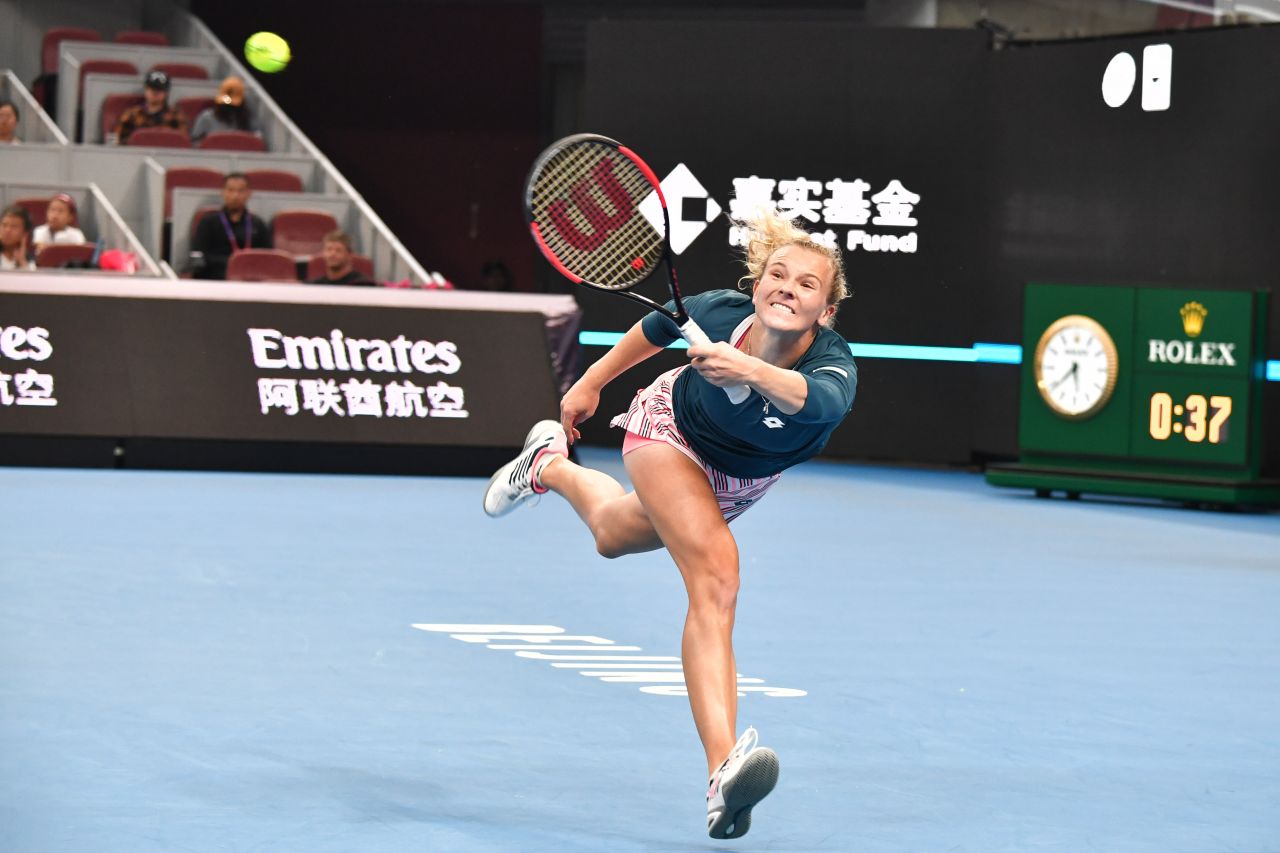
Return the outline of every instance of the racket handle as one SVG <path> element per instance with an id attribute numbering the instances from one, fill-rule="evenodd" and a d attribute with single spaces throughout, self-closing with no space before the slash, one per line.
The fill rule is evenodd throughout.
<path id="1" fill-rule="evenodd" d="M 679 327 L 682 335 L 690 345 L 706 345 L 711 343 L 709 338 L 693 319 L 689 320 Z M 745 385 L 727 387 L 723 389 L 732 403 L 736 405 L 742 403 L 750 395 L 750 388 Z"/>

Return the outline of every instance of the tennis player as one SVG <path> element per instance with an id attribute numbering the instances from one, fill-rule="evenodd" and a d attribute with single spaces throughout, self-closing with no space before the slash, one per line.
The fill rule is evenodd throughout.
<path id="1" fill-rule="evenodd" d="M 774 751 L 760 746 L 753 727 L 736 740 L 737 688 L 732 636 L 739 585 L 739 553 L 728 524 L 761 499 L 785 469 L 817 454 L 853 405 L 857 371 L 846 341 L 830 328 L 847 288 L 840 252 L 812 241 L 809 234 L 778 213 L 764 213 L 742 224 L 751 234 L 744 255 L 752 294 L 719 289 L 686 298 L 685 307 L 713 343 L 688 349 L 690 363 L 664 373 L 636 395 L 628 411 L 611 422 L 626 431 L 622 457 L 635 492 L 628 492 L 612 477 L 568 460 L 568 444 L 579 437 L 577 426 L 595 413 L 603 386 L 681 337 L 673 321 L 651 312 L 589 369 L 561 400 L 561 421 L 543 420 L 530 431 L 523 452 L 493 475 L 484 498 L 485 512 L 496 518 L 549 490 L 566 498 L 593 533 L 599 554 L 610 558 L 666 547 L 683 576 L 689 602 L 682 643 L 683 670 L 693 715 L 708 761 L 708 831 L 713 838 L 737 838 L 749 831 L 751 810 L 775 785 L 779 766 Z M 752 394 L 735 406 L 722 388 L 746 384 Z"/>

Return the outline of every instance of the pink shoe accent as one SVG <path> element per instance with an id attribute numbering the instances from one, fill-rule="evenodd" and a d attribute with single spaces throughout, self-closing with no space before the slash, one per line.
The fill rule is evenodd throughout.
<path id="1" fill-rule="evenodd" d="M 531 476 L 532 488 L 535 494 L 546 494 L 549 490 L 540 483 L 538 477 L 541 462 L 543 457 L 549 453 L 567 458 L 567 453 L 560 450 L 553 446 L 542 449 L 535 457 L 531 469 Z"/>

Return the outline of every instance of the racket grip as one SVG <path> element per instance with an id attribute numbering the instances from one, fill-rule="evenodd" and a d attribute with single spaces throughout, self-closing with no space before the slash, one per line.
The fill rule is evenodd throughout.
<path id="1" fill-rule="evenodd" d="M 682 335 L 690 345 L 706 345 L 711 343 L 709 338 L 692 318 L 679 327 Z M 745 385 L 727 387 L 723 389 L 732 403 L 736 405 L 742 403 L 750 395 L 750 388 Z"/>

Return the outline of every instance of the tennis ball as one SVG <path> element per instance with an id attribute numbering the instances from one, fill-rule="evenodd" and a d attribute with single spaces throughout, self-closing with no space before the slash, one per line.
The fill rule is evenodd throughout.
<path id="1" fill-rule="evenodd" d="M 258 32 L 249 37 L 245 44 L 244 51 L 246 59 L 254 68 L 266 73 L 275 73 L 285 68 L 291 59 L 289 44 L 280 36 L 271 32 Z"/>

